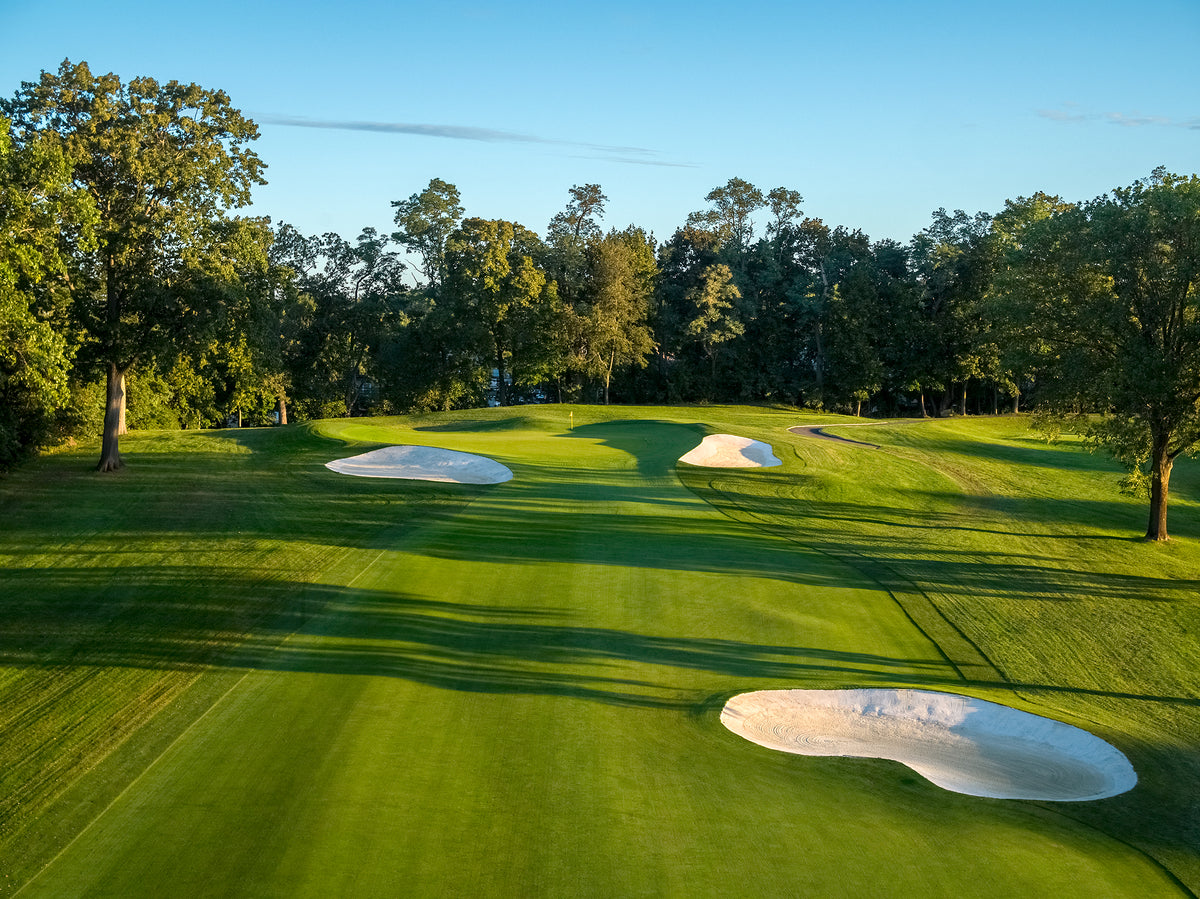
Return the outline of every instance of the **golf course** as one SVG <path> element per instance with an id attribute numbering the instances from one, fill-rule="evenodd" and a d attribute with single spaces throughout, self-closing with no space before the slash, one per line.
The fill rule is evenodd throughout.
<path id="1" fill-rule="evenodd" d="M 879 422 L 779 408 L 724 406 L 631 407 L 544 405 L 210 431 L 134 431 L 120 438 L 125 467 L 105 476 L 94 471 L 98 441 L 42 455 L 0 482 L 0 897 L 673 896 L 1123 897 L 1196 896 L 1200 877 L 1200 464 L 1181 458 L 1171 481 L 1171 542 L 1145 543 L 1147 501 L 1118 493 L 1120 466 L 1069 436 L 1047 444 L 1021 415 Z M 1085 801 L 992 798 L 941 787 L 898 759 L 796 754 L 747 740 L 722 723 L 727 702 L 751 691 L 872 690 L 951 693 L 1064 723 L 1102 740 L 1137 773 L 1116 795 Z M 418 447 L 472 454 L 511 472 L 511 479 L 479 484 L 345 474 L 326 466 L 386 447 Z M 679 461 L 715 434 L 764 443 L 779 463 L 719 468 Z"/>

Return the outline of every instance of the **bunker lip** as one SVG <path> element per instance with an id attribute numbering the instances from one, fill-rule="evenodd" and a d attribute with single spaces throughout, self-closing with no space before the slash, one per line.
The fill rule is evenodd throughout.
<path id="1" fill-rule="evenodd" d="M 956 694 L 916 690 L 858 689 L 854 690 L 770 690 L 740 694 L 727 701 L 720 721 L 731 731 L 762 746 L 801 755 L 882 758 L 901 762 L 941 788 L 973 796 L 993 798 L 1062 801 L 1088 801 L 1122 794 L 1137 784 L 1137 775 L 1127 758 L 1111 744 L 1077 727 L 995 703 Z"/>
<path id="2" fill-rule="evenodd" d="M 381 448 L 355 456 L 326 463 L 325 467 L 342 474 L 365 477 L 407 479 L 466 484 L 496 484 L 511 480 L 513 476 L 512 471 L 500 463 L 486 457 L 468 453 L 420 445 L 395 445 Z"/>
<path id="3" fill-rule="evenodd" d="M 781 460 L 774 455 L 772 448 L 769 444 L 746 437 L 724 434 L 707 435 L 699 445 L 681 457 L 678 461 L 701 467 L 726 468 L 747 468 L 770 467 L 782 464 Z"/>

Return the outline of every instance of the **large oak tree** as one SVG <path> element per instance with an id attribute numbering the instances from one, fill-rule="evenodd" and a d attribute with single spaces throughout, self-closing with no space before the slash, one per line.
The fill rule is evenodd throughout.
<path id="1" fill-rule="evenodd" d="M 1175 176 L 1159 168 L 1150 178 L 1026 224 L 997 291 L 1031 334 L 1041 339 L 1044 396 L 1061 412 L 1100 412 L 1102 417 L 1085 420 L 1086 432 L 1095 444 L 1106 447 L 1130 469 L 1127 487 L 1149 486 L 1150 508 L 1146 540 L 1166 541 L 1169 482 L 1174 460 L 1198 446 L 1200 433 L 1200 178 Z"/>
<path id="2" fill-rule="evenodd" d="M 257 137 L 256 125 L 232 107 L 225 93 L 175 81 L 163 84 L 144 76 L 124 82 L 115 74 L 93 75 L 86 63 L 73 64 L 67 59 L 55 74 L 43 72 L 38 82 L 28 82 L 0 108 L 12 121 L 14 138 L 19 145 L 50 137 L 58 141 L 72 171 L 73 182 L 89 194 L 97 211 L 96 248 L 77 247 L 78 272 L 72 292 L 72 307 L 77 326 L 87 335 L 87 348 L 105 371 L 108 385 L 100 471 L 121 467 L 118 445 L 126 373 L 136 364 L 173 351 L 210 325 L 236 261 L 230 258 L 243 244 L 238 219 L 230 219 L 227 211 L 248 204 L 252 185 L 263 182 L 261 161 L 246 145 Z"/>
<path id="3" fill-rule="evenodd" d="M 27 142 L 20 150 L 14 148 L 7 120 L 0 116 L 0 471 L 14 463 L 20 456 L 46 442 L 55 411 L 66 401 L 73 347 L 69 339 L 64 303 L 69 282 L 67 246 L 90 247 L 94 210 L 84 194 L 71 186 L 70 167 L 54 141 L 40 139 Z"/>

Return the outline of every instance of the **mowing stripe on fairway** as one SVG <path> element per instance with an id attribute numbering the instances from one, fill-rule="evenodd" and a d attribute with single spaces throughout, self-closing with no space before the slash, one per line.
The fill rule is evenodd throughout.
<path id="1" fill-rule="evenodd" d="M 893 686 L 962 687 L 961 675 L 869 575 L 836 556 L 843 549 L 878 559 L 944 609 L 966 607 L 951 587 L 978 572 L 942 561 L 933 541 L 949 534 L 964 543 L 941 553 L 975 551 L 973 529 L 935 531 L 942 522 L 963 526 L 949 479 L 893 454 L 842 463 L 840 446 L 788 444 L 780 468 L 710 477 L 677 472 L 674 461 L 709 429 L 776 442 L 788 415 L 752 410 L 574 410 L 574 432 L 549 409 L 323 425 L 327 433 L 368 446 L 394 442 L 434 443 L 495 458 L 515 471 L 513 482 L 477 489 L 448 516 L 353 538 L 360 569 L 325 580 L 321 602 L 289 637 L 253 632 L 223 663 L 247 670 L 28 885 L 25 895 L 448 895 L 716 895 L 750 889 L 757 895 L 1173 895 L 1180 889 L 1157 865 L 1112 837 L 1119 813 L 1100 831 L 1029 803 L 979 799 L 944 792 L 888 761 L 784 757 L 735 738 L 718 721 L 723 698 L 752 689 Z M 306 482 L 326 496 L 314 514 L 354 518 L 407 487 L 346 486 L 326 472 Z M 979 630 L 979 620 L 947 617 L 970 640 L 992 639 L 1010 676 L 1023 670 L 1008 643 Z M 979 692 L 1009 693 L 998 677 L 976 675 Z M 908 556 L 894 536 L 925 525 Z M 988 601 L 1023 609 L 986 583 Z M 284 463 L 263 439 L 260 463 Z M 1118 799 L 1095 803 L 1098 816 L 1123 807 Z M 979 484 L 991 475 L 956 461 Z M 1069 706 L 1084 712 L 1093 699 L 1083 694 Z M 874 501 L 855 477 L 885 497 Z"/>

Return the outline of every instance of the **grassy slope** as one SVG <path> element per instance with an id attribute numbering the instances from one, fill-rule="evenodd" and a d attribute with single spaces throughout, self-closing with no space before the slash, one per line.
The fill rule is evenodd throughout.
<path id="1" fill-rule="evenodd" d="M 1195 667 L 1192 540 L 1161 549 L 1118 540 L 1140 508 L 1112 498 L 1091 457 L 1029 444 L 1011 421 L 872 429 L 879 453 L 782 435 L 793 415 L 736 409 L 575 411 L 576 430 L 564 431 L 563 410 L 548 408 L 521 419 L 499 410 L 433 419 L 325 425 L 329 435 L 357 442 L 421 442 L 484 452 L 512 466 L 516 480 L 490 489 L 340 479 L 318 464 L 344 452 L 304 430 L 132 439 L 131 468 L 114 481 L 82 473 L 79 456 L 51 457 L 3 484 L 5 509 L 1 691 L 4 730 L 0 866 L 19 885 L 88 821 L 95 820 L 24 894 L 209 895 L 446 894 L 878 894 L 881 871 L 897 894 L 1102 895 L 1171 893 L 1170 881 L 1122 839 L 1149 849 L 1194 883 L 1196 835 L 1172 789 L 1195 784 Z M 736 740 L 716 720 L 723 699 L 746 688 L 917 683 L 964 690 L 1083 722 L 1131 754 L 1143 782 L 1129 797 L 1070 807 L 971 799 L 944 792 L 891 762 L 791 758 Z M 673 466 L 706 428 L 770 439 L 786 463 L 770 472 L 714 473 Z M 1197 529 L 1193 507 L 1176 508 L 1175 532 Z M 679 423 L 610 421 L 633 413 Z"/>

